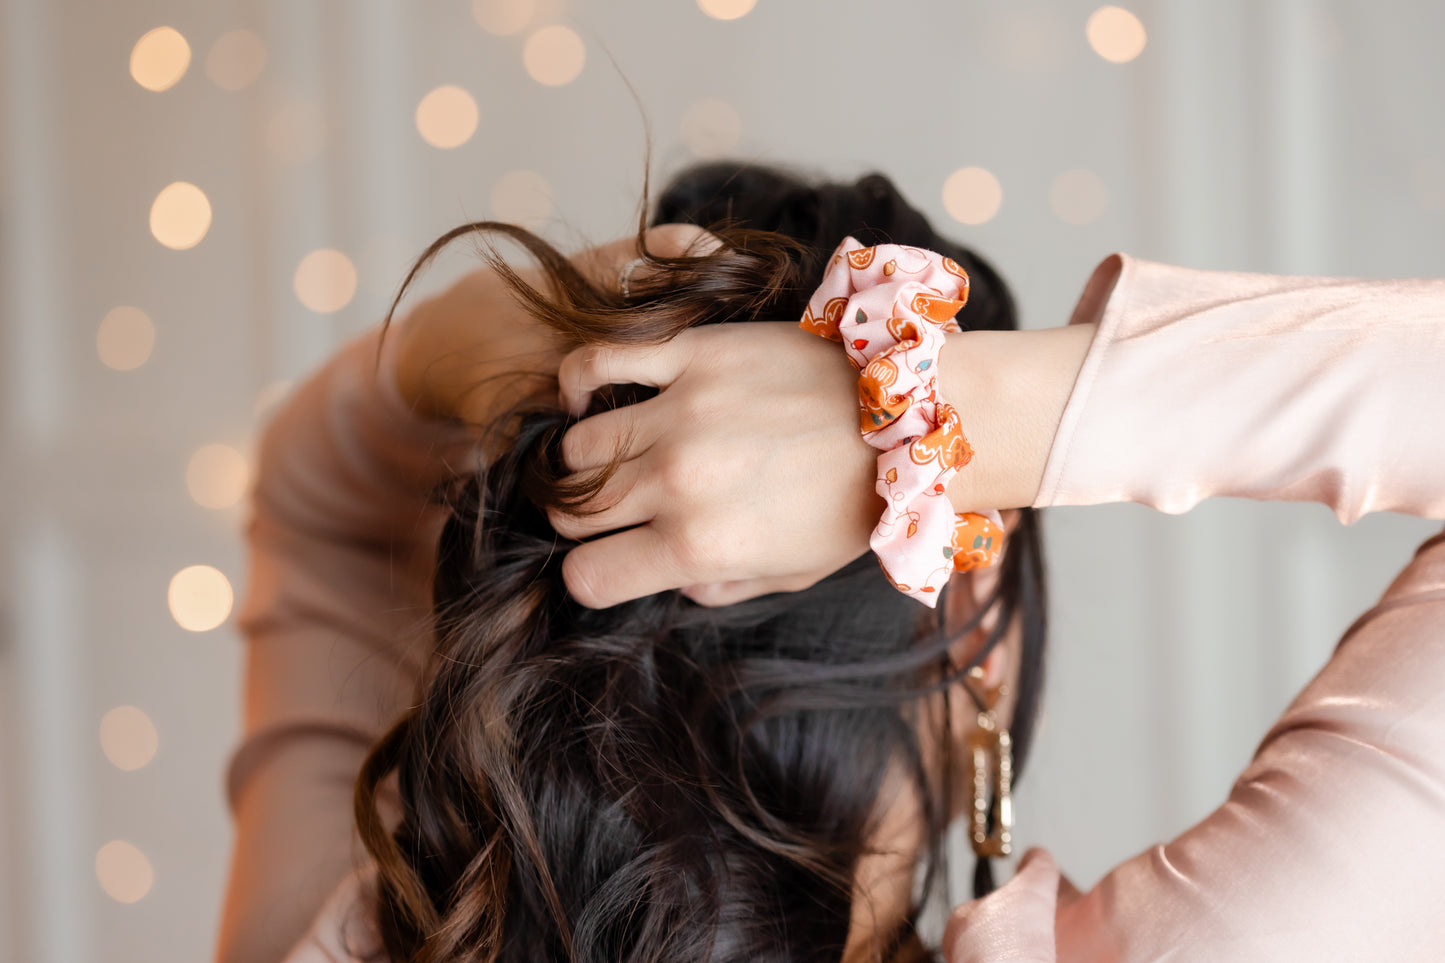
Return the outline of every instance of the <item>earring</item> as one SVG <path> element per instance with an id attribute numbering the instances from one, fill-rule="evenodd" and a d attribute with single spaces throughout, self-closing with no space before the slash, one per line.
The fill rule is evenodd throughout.
<path id="1" fill-rule="evenodd" d="M 975 700 L 979 705 L 976 730 L 968 737 L 967 746 L 972 768 L 970 795 L 970 839 L 975 854 L 983 859 L 1011 855 L 1013 819 L 1011 792 L 1013 763 L 1011 737 L 1007 728 L 999 725 L 995 711 L 998 700 L 1008 693 L 1007 685 L 1001 685 L 980 699 L 975 694 Z M 970 679 L 981 679 L 983 674 L 980 666 L 969 671 Z"/>

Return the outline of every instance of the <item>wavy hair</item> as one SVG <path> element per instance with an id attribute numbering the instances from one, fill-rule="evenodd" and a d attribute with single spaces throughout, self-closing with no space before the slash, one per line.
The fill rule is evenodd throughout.
<path id="1" fill-rule="evenodd" d="M 949 647 L 996 608 L 999 619 L 973 665 L 1019 620 L 1024 650 L 1013 727 L 1018 767 L 1028 753 L 1042 680 L 1045 593 L 1037 517 L 1027 508 L 1008 538 L 997 588 L 966 626 L 947 625 L 943 600 L 932 614 L 893 589 L 869 554 L 806 590 L 707 609 L 672 591 L 596 611 L 570 599 L 559 566 L 569 544 L 547 522 L 550 507 L 582 512 L 609 472 L 568 480 L 557 447 L 571 420 L 560 410 L 533 403 L 508 415 L 504 446 L 445 492 L 450 512 L 438 549 L 434 597 L 435 647 L 414 705 L 375 746 L 361 771 L 354 803 L 361 839 L 376 863 L 376 914 L 387 951 L 397 963 L 805 961 L 842 959 L 856 898 L 855 871 L 879 822 L 885 774 L 901 772 L 921 806 L 919 885 L 907 916 L 874 935 L 872 959 L 929 959 L 914 927 L 924 898 L 944 877 L 943 837 L 954 807 L 947 718 L 925 708 L 929 693 L 947 694 L 969 667 L 951 664 Z M 843 236 L 928 247 L 958 260 L 972 278 L 964 327 L 1014 328 L 1013 300 L 996 272 L 972 252 L 937 235 L 885 177 L 874 174 L 848 184 L 815 182 L 786 171 L 750 165 L 712 164 L 685 171 L 661 194 L 653 222 L 692 222 L 710 228 L 724 243 L 705 257 L 647 257 L 652 269 L 624 296 L 590 282 L 554 248 L 519 228 L 490 221 L 463 226 L 438 239 L 416 264 L 406 283 L 444 246 L 461 235 L 502 234 L 524 247 L 540 264 L 547 284 L 532 288 L 496 254 L 485 254 L 527 310 L 571 344 L 657 343 L 698 324 L 799 317 L 829 255 Z M 593 410 L 646 398 L 649 389 L 629 387 L 598 393 Z M 400 820 L 386 818 L 383 786 L 395 778 Z M 984 862 L 975 888 L 992 885 Z"/>

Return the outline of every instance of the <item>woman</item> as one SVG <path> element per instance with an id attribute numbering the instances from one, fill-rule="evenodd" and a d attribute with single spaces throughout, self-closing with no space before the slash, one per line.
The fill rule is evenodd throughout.
<path id="1" fill-rule="evenodd" d="M 944 394 L 968 414 L 964 425 L 979 455 L 948 490 L 957 507 L 1021 506 L 1131 499 L 1179 512 L 1210 494 L 1320 499 L 1348 519 L 1384 507 L 1444 518 L 1440 442 L 1426 419 L 1399 416 L 1397 401 L 1438 410 L 1442 286 L 1435 282 L 1343 282 L 1202 274 L 1112 258 L 1090 284 L 1070 329 L 1009 335 L 960 334 L 944 360 Z M 1358 621 L 1330 663 L 1271 733 L 1225 807 L 1175 842 L 1127 862 L 1081 898 L 1062 883 L 1046 853 L 1030 854 L 1016 879 L 992 896 L 959 908 L 945 942 L 952 959 L 1286 959 L 1435 958 L 1442 947 L 1427 840 L 1440 832 L 1445 721 L 1438 688 L 1445 543 L 1428 541 L 1379 606 Z M 561 374 L 569 402 L 612 377 L 665 386 L 655 402 L 581 422 L 563 446 L 570 468 L 619 450 L 625 459 L 600 499 L 613 507 L 585 522 L 600 531 L 639 523 L 628 534 L 593 540 L 568 554 L 567 578 L 584 602 L 601 604 L 660 588 L 683 586 L 705 602 L 725 602 L 785 583 L 795 587 L 866 546 L 872 495 L 855 484 L 873 456 L 827 413 L 853 409 L 852 387 L 808 340 L 721 328 L 690 331 L 661 350 L 592 352 L 568 360 Z M 760 417 L 759 389 L 789 383 L 810 389 L 765 396 L 771 449 L 824 456 L 836 472 L 801 471 L 796 456 L 763 461 L 764 488 L 734 487 L 729 468 Z M 688 539 L 741 512 L 760 530 L 778 520 L 821 535 L 818 552 L 792 552 L 784 539 L 704 551 Z M 697 482 L 667 500 L 648 499 L 653 460 Z M 336 904 L 318 923 L 316 946 L 339 918 Z M 704 457 L 711 470 L 686 475 L 693 457 Z M 694 416 L 683 425 L 674 416 L 683 401 Z M 1390 819 L 1358 818 L 1366 804 Z M 654 549 L 647 557 L 626 554 L 640 544 Z"/>
<path id="2" fill-rule="evenodd" d="M 519 278 L 500 260 L 419 309 L 385 338 L 377 374 L 375 334 L 352 345 L 301 390 L 267 431 L 255 507 L 253 588 L 242 619 L 252 644 L 250 734 L 231 767 L 240 835 L 222 952 L 234 959 L 277 959 L 350 866 L 350 813 L 341 796 L 361 768 L 356 819 L 373 867 L 332 905 L 359 929 L 317 927 L 312 951 L 361 956 L 378 947 L 395 959 L 683 959 L 917 958 L 915 874 L 941 881 L 941 835 L 966 795 L 957 749 L 981 717 L 1012 728 L 1015 769 L 1026 759 L 1041 677 L 1043 596 L 1038 543 L 1028 511 L 1012 513 L 1013 547 L 1003 567 L 976 581 L 964 575 L 936 615 L 893 591 L 877 565 L 864 558 L 805 591 L 723 608 L 698 607 L 675 593 L 596 613 L 567 602 L 554 519 L 584 519 L 603 504 L 579 504 L 589 486 L 564 483 L 553 464 L 572 455 L 555 441 L 569 421 L 556 404 L 555 370 L 566 347 L 664 341 L 695 325 L 730 319 L 790 340 L 797 333 L 760 319 L 799 315 L 839 234 L 868 232 L 949 252 L 971 273 L 973 292 L 962 320 L 973 327 L 1013 326 L 1012 300 L 992 269 L 934 233 L 882 177 L 817 187 L 763 168 L 737 178 L 706 167 L 682 176 L 660 199 L 658 217 L 720 221 L 709 206 L 726 204 L 734 218 L 767 219 L 770 231 L 660 227 L 646 234 L 653 260 L 620 290 L 619 269 L 636 254 L 637 238 L 567 262 L 522 232 L 494 226 L 532 249 L 540 268 Z M 473 433 L 418 418 L 409 409 L 483 425 L 481 472 Z M 413 632 L 434 567 L 435 628 Z M 431 489 L 452 470 L 462 474 L 442 506 L 427 504 Z M 846 381 L 850 367 L 829 344 L 816 346 Z M 416 563 L 393 588 L 398 554 Z"/>
<path id="3" fill-rule="evenodd" d="M 1445 520 L 1445 383 L 1445 281 L 1375 281 L 1200 272 L 1113 256 L 1094 273 L 1067 328 L 1033 332 L 963 332 L 943 355 L 942 394 L 959 408 L 977 455 L 948 488 L 953 507 L 1084 505 L 1128 500 L 1178 514 L 1210 496 L 1319 501 L 1349 524 L 1367 512 L 1388 510 Z M 1017 876 L 993 895 L 957 908 L 944 941 L 950 963 L 999 960 L 1436 960 L 1445 955 L 1438 846 L 1445 828 L 1445 534 L 1424 542 L 1378 603 L 1350 626 L 1327 664 L 1272 727 L 1223 806 L 1188 831 L 1117 866 L 1086 894 L 1076 893 L 1042 849 L 1026 854 Z M 857 404 L 843 388 L 805 393 L 793 407 L 758 394 L 784 376 L 809 383 L 815 366 L 802 346 L 766 345 L 734 329 L 691 331 L 664 350 L 581 352 L 563 362 L 561 387 L 569 403 L 609 381 L 643 381 L 663 388 L 652 406 L 578 424 L 575 448 L 619 453 L 624 466 L 600 497 L 619 506 L 569 530 L 578 535 L 637 525 L 574 549 L 566 564 L 569 585 L 585 603 L 599 605 L 680 585 L 706 600 L 725 602 L 805 581 L 867 544 L 867 518 L 843 538 L 836 523 L 872 493 L 852 482 L 851 459 L 868 460 L 842 431 L 830 442 L 808 439 L 814 457 L 839 469 L 821 474 L 791 457 L 813 413 Z M 730 550 L 701 554 L 693 534 L 738 511 L 747 492 L 748 531 L 764 531 L 784 517 L 805 537 L 797 542 L 744 540 Z M 764 415 L 773 427 L 767 469 L 742 478 L 731 469 L 757 441 L 732 429 Z M 687 476 L 699 461 L 714 467 L 684 491 L 656 498 L 658 467 Z M 829 531 L 839 555 L 821 558 L 805 549 L 807 533 Z M 673 419 L 683 409 L 700 414 L 682 424 Z"/>

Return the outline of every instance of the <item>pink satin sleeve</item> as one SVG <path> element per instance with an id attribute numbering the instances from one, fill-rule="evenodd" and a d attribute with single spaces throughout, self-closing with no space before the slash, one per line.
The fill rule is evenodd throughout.
<path id="1" fill-rule="evenodd" d="M 1097 321 L 1097 330 L 1059 424 L 1035 507 L 1133 502 L 1180 514 L 1209 496 L 1324 502 L 1347 524 L 1368 512 L 1390 510 L 1445 520 L 1441 418 L 1445 396 L 1439 382 L 1445 371 L 1445 280 L 1378 281 L 1211 272 L 1168 266 L 1116 255 L 1099 266 L 1081 298 L 1072 323 Z"/>
<path id="2" fill-rule="evenodd" d="M 243 738 L 229 763 L 228 792 L 237 832 L 216 959 L 224 963 L 276 963 L 306 931 L 329 893 L 359 864 L 350 806 L 356 775 L 368 749 L 408 703 L 426 655 L 431 573 L 442 516 L 428 496 L 452 463 L 466 459 L 472 443 L 464 428 L 411 413 L 396 387 L 389 338 L 377 368 L 378 331 L 352 341 L 290 397 L 264 432 L 247 539 L 251 563 L 239 623 L 247 648 Z"/>
<path id="3" fill-rule="evenodd" d="M 1445 956 L 1445 547 L 1445 533 L 1424 542 L 1382 597 L 1349 628 L 1329 661 L 1273 726 L 1222 806 L 1182 835 L 1119 864 L 1082 897 L 1071 893 L 1047 854 L 1038 854 L 997 893 L 956 909 L 945 941 L 949 963 L 993 961 L 1439 961 Z M 1441 519 L 1445 511 L 1445 282 L 1364 281 L 1200 272 L 1114 257 L 1096 272 L 1073 320 L 1100 324 L 1061 421 L 1037 505 L 1134 501 L 1177 513 L 1212 495 L 1320 501 L 1347 523 L 1370 511 L 1392 510 Z"/>

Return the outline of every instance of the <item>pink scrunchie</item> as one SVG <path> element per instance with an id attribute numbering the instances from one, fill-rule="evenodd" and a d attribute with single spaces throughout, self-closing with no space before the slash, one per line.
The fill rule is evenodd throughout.
<path id="1" fill-rule="evenodd" d="M 859 370 L 860 424 L 864 439 L 881 450 L 876 489 L 887 506 L 869 541 L 894 587 L 933 608 L 950 574 L 996 564 L 1003 546 L 1002 518 L 996 511 L 954 514 L 946 496 L 947 483 L 973 456 L 954 408 L 937 397 L 937 367 L 945 333 L 961 330 L 953 318 L 966 302 L 969 282 L 966 272 L 953 260 L 920 248 L 888 244 L 866 247 L 850 236 L 837 249 L 799 324 L 805 330 L 843 343 L 849 358 Z"/>

